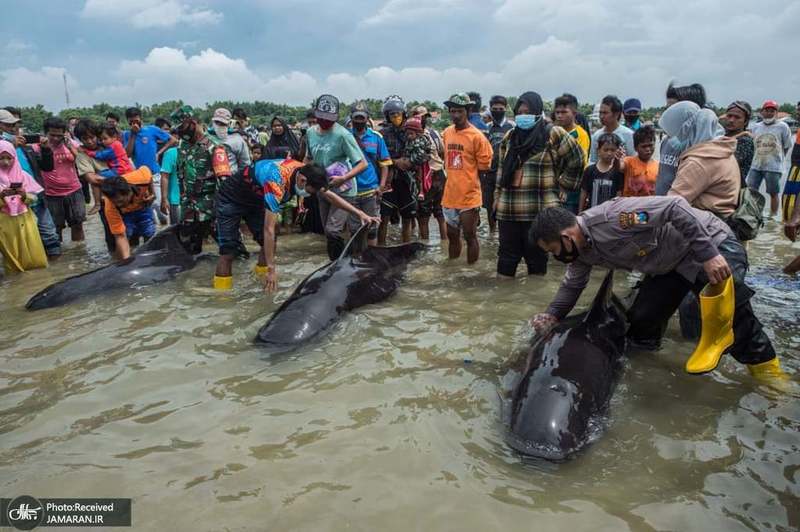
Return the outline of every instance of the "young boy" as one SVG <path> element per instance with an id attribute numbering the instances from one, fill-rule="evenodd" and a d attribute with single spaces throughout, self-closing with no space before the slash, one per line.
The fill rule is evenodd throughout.
<path id="1" fill-rule="evenodd" d="M 619 151 L 622 145 L 620 138 L 613 134 L 606 133 L 600 136 L 597 141 L 598 151 L 598 161 L 585 169 L 582 180 L 579 204 L 579 212 L 597 206 L 621 194 L 624 181 L 624 175 L 619 166 Z"/>
<path id="2" fill-rule="evenodd" d="M 591 140 L 587 131 L 582 127 L 576 123 L 578 108 L 577 98 L 570 94 L 565 94 L 556 98 L 554 104 L 554 113 L 555 123 L 566 130 L 576 141 L 581 148 L 584 154 L 584 165 L 588 165 Z M 582 204 L 579 199 L 580 191 L 563 193 L 564 200 L 562 205 L 567 209 L 576 214 L 581 210 Z"/>
<path id="3" fill-rule="evenodd" d="M 116 127 L 106 124 L 101 127 L 101 141 L 105 147 L 105 149 L 95 151 L 82 148 L 79 149 L 94 159 L 107 162 L 109 168 L 100 172 L 100 175 L 105 178 L 125 175 L 135 170 L 119 138 L 119 133 Z"/>
<path id="4" fill-rule="evenodd" d="M 624 173 L 624 187 L 622 195 L 626 197 L 639 196 L 650 196 L 655 195 L 655 187 L 659 166 L 658 162 L 652 159 L 655 149 L 655 131 L 652 126 L 645 126 L 635 131 L 633 138 L 637 155 L 624 158 L 620 167 Z"/>

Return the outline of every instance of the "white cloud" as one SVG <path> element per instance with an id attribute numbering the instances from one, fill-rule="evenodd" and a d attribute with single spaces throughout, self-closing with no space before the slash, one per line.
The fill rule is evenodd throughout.
<path id="1" fill-rule="evenodd" d="M 180 0 L 87 0 L 80 15 L 85 18 L 104 20 L 111 24 L 126 22 L 136 29 L 161 28 L 171 28 L 180 22 L 194 26 L 209 25 L 219 23 L 223 18 L 223 14 L 206 8 L 193 7 Z"/>
<path id="2" fill-rule="evenodd" d="M 22 106 L 29 105 L 43 104 L 51 108 L 61 108 L 65 106 L 64 83 L 63 78 L 66 71 L 62 68 L 52 67 L 44 67 L 38 70 L 31 70 L 27 68 L 22 67 L 0 71 L 0 94 L 3 100 L 9 104 Z M 79 88 L 78 82 L 67 73 L 67 82 L 71 93 Z"/>

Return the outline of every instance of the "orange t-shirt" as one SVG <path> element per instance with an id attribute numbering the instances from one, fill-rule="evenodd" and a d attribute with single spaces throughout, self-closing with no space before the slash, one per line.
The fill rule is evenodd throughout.
<path id="1" fill-rule="evenodd" d="M 655 186 L 659 168 L 659 164 L 657 160 L 653 159 L 647 162 L 642 161 L 638 156 L 629 156 L 624 159 L 625 164 L 624 177 L 623 197 L 648 196 L 655 195 Z"/>
<path id="2" fill-rule="evenodd" d="M 150 185 L 152 182 L 152 174 L 147 166 L 141 166 L 136 170 L 122 176 L 133 190 L 133 196 L 129 205 L 121 209 L 117 208 L 110 199 L 104 196 L 103 206 L 104 212 L 109 229 L 112 235 L 122 235 L 126 234 L 126 227 L 122 215 L 142 209 L 150 205 L 151 201 L 145 201 L 144 198 L 149 192 Z"/>
<path id="3" fill-rule="evenodd" d="M 443 141 L 445 149 L 445 169 L 447 176 L 442 202 L 444 208 L 469 209 L 482 206 L 482 198 L 479 171 L 490 170 L 493 153 L 491 144 L 483 133 L 473 126 L 460 130 L 451 125 L 443 133 Z"/>

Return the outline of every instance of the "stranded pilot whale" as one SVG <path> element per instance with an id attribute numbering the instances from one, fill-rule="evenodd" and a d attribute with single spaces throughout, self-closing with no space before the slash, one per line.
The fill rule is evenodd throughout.
<path id="1" fill-rule="evenodd" d="M 593 440 L 602 429 L 602 421 L 617 381 L 621 373 L 627 325 L 624 307 L 612 292 L 613 269 L 606 276 L 589 310 L 563 320 L 532 345 L 522 375 L 511 396 L 510 429 L 507 440 L 510 446 L 525 455 L 556 461 L 565 460 Z"/>
<path id="2" fill-rule="evenodd" d="M 329 327 L 343 313 L 365 305 L 383 301 L 394 293 L 400 284 L 407 265 L 425 247 L 421 243 L 415 242 L 389 247 L 368 247 L 358 255 L 350 251 L 367 226 L 365 225 L 354 234 L 337 260 L 333 261 L 318 269 L 305 278 L 290 296 L 258 331 L 255 342 L 274 352 L 288 351 L 307 342 Z"/>
<path id="3" fill-rule="evenodd" d="M 171 226 L 159 232 L 136 250 L 132 256 L 123 261 L 111 264 L 89 272 L 70 277 L 47 287 L 36 294 L 26 304 L 27 310 L 37 310 L 60 306 L 103 293 L 161 283 L 173 279 L 176 274 L 191 269 L 196 265 L 197 259 L 186 250 L 178 235 L 178 226 Z"/>

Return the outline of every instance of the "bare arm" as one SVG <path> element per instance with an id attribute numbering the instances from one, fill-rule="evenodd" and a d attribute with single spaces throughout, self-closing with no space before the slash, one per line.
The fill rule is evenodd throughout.
<path id="1" fill-rule="evenodd" d="M 117 259 L 121 261 L 129 258 L 131 254 L 129 242 L 125 234 L 118 235 L 114 235 L 115 241 L 115 252 Z"/>

